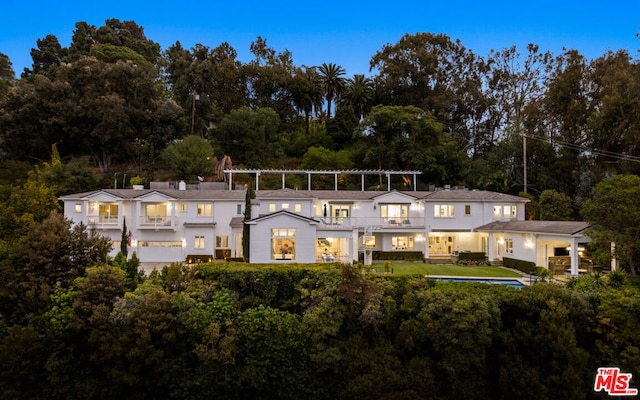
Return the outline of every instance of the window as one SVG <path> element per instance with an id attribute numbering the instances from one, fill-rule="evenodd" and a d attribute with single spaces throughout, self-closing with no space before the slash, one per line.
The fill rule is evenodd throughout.
<path id="1" fill-rule="evenodd" d="M 75 212 L 82 212 L 82 203 L 75 203 Z"/>
<path id="2" fill-rule="evenodd" d="M 437 218 L 449 218 L 454 217 L 454 205 L 440 205 L 436 204 L 435 206 L 434 204 L 434 217 Z"/>
<path id="3" fill-rule="evenodd" d="M 237 204 L 237 208 L 236 213 L 237 215 L 241 215 L 242 213 L 242 204 Z"/>
<path id="4" fill-rule="evenodd" d="M 195 236 L 194 241 L 194 248 L 197 249 L 204 249 L 205 247 L 205 240 L 204 236 Z"/>
<path id="5" fill-rule="evenodd" d="M 371 248 L 375 248 L 376 246 L 376 237 L 372 235 L 373 236 L 363 236 L 363 243 L 365 247 Z"/>
<path id="6" fill-rule="evenodd" d="M 412 236 L 394 236 L 396 237 L 392 237 L 392 249 L 396 250 L 400 250 L 413 249 L 414 247 L 414 237 Z"/>
<path id="7" fill-rule="evenodd" d="M 467 216 L 471 215 L 471 206 L 469 205 L 465 205 L 465 215 Z"/>
<path id="8" fill-rule="evenodd" d="M 288 228 L 273 228 L 271 232 L 272 260 L 295 260 L 296 229 Z"/>
<path id="9" fill-rule="evenodd" d="M 294 206 L 294 211 L 298 213 L 300 213 L 302 211 L 302 207 L 301 203 L 296 203 Z"/>
<path id="10" fill-rule="evenodd" d="M 494 205 L 493 210 L 494 218 L 516 218 L 517 212 L 517 206 L 513 205 Z"/>
<path id="11" fill-rule="evenodd" d="M 186 203 L 181 203 L 179 207 L 180 212 L 187 212 L 188 208 Z"/>
<path id="12" fill-rule="evenodd" d="M 289 204 L 287 203 L 283 203 L 281 207 L 284 210 L 288 210 L 289 208 Z"/>
<path id="13" fill-rule="evenodd" d="M 383 218 L 391 224 L 396 223 L 400 223 L 404 220 L 408 219 L 408 214 L 409 208 L 408 204 L 384 204 L 380 206 L 381 217 Z"/>
<path id="14" fill-rule="evenodd" d="M 513 240 L 511 239 L 505 239 L 505 252 L 511 254 L 513 253 Z"/>
<path id="15" fill-rule="evenodd" d="M 270 203 L 269 206 L 269 212 L 274 212 L 276 211 L 276 207 L 275 203 Z"/>
<path id="16" fill-rule="evenodd" d="M 208 204 L 204 203 L 202 204 L 198 204 L 197 207 L 197 216 L 204 216 L 208 217 L 212 216 L 212 204 Z"/>
<path id="17" fill-rule="evenodd" d="M 229 248 L 228 241 L 228 236 L 224 235 L 225 236 L 216 236 L 216 248 Z"/>

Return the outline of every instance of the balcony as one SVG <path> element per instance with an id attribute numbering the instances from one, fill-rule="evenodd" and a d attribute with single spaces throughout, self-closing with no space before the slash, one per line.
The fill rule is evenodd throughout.
<path id="1" fill-rule="evenodd" d="M 173 227 L 172 222 L 172 216 L 140 216 L 138 228 L 141 229 L 165 229 Z"/>
<path id="2" fill-rule="evenodd" d="M 366 227 L 378 230 L 381 229 L 406 230 L 411 229 L 424 229 L 425 226 L 424 217 L 362 217 L 361 218 L 355 217 L 325 217 L 320 219 L 322 227 L 340 229 L 351 229 L 355 227 Z"/>
<path id="3" fill-rule="evenodd" d="M 87 221 L 90 226 L 99 229 L 120 229 L 119 222 L 119 215 L 111 215 L 91 216 L 91 215 L 87 217 Z"/>

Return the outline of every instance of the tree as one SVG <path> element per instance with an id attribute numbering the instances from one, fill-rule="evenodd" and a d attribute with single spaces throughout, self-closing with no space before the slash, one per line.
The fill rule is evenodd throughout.
<path id="1" fill-rule="evenodd" d="M 433 116 L 414 106 L 379 106 L 374 107 L 371 112 L 360 124 L 361 139 L 365 145 L 361 147 L 366 149 L 364 160 L 370 167 L 378 169 L 397 169 L 410 170 L 417 169 L 422 171 L 422 179 L 428 183 L 457 182 L 463 180 L 466 173 L 466 154 L 459 150 L 458 145 L 448 133 L 444 132 L 442 125 L 437 122 Z"/>
<path id="2" fill-rule="evenodd" d="M 255 192 L 252 182 L 250 178 L 248 185 L 245 195 L 245 209 L 243 217 L 243 231 L 242 242 L 243 256 L 245 260 L 248 260 L 250 256 L 250 227 L 246 222 L 253 218 L 252 213 L 252 202 L 255 197 Z"/>
<path id="3" fill-rule="evenodd" d="M 267 40 L 260 37 L 250 44 L 250 51 L 255 57 L 243 67 L 247 81 L 249 105 L 252 109 L 271 108 L 277 113 L 281 121 L 287 121 L 296 115 L 291 94 L 287 87 L 295 72 L 291 52 L 287 50 L 279 53 L 267 45 Z"/>
<path id="4" fill-rule="evenodd" d="M 310 116 L 314 109 L 317 110 L 321 109 L 322 100 L 324 94 L 321 77 L 317 72 L 314 67 L 305 67 L 303 68 L 296 68 L 296 72 L 289 84 L 289 89 L 293 98 L 294 103 L 300 112 L 304 113 L 305 119 L 306 134 L 309 135 Z"/>
<path id="5" fill-rule="evenodd" d="M 247 107 L 243 107 L 233 111 L 222 120 L 215 132 L 215 143 L 220 147 L 222 152 L 228 155 L 233 159 L 235 164 L 244 165 L 251 168 L 258 168 L 266 165 L 267 161 L 275 156 L 279 150 L 276 144 L 276 134 L 279 128 L 280 122 L 278 115 L 273 109 L 265 108 L 254 110 Z M 255 151 L 247 151 L 252 149 Z"/>
<path id="6" fill-rule="evenodd" d="M 557 220 L 573 220 L 572 199 L 564 193 L 560 193 L 554 190 L 545 190 L 540 194 L 538 202 L 539 219 L 548 221 Z"/>
<path id="7" fill-rule="evenodd" d="M 350 104 L 355 112 L 359 121 L 366 115 L 370 108 L 374 95 L 374 83 L 372 79 L 364 76 L 363 74 L 355 74 L 353 78 L 347 79 L 345 89 L 340 99 L 344 104 Z"/>
<path id="8" fill-rule="evenodd" d="M 344 76 L 346 72 L 342 67 L 334 63 L 326 64 L 328 63 L 324 63 L 318 68 L 323 84 L 325 98 L 327 102 L 327 117 L 331 119 L 331 105 L 334 99 L 339 97 L 345 89 L 345 81 Z"/>
<path id="9" fill-rule="evenodd" d="M 63 49 L 56 36 L 50 34 L 43 39 L 38 39 L 37 42 L 38 49 L 32 49 L 30 54 L 33 60 L 32 69 L 28 74 L 44 74 L 48 76 L 52 76 L 54 68 L 60 65 L 67 54 L 67 49 Z"/>
<path id="10" fill-rule="evenodd" d="M 195 180 L 197 176 L 209 176 L 213 174 L 213 149 L 210 143 L 206 139 L 193 135 L 189 135 L 184 139 L 167 147 L 162 154 L 162 158 L 172 169 L 179 178 L 191 181 Z"/>
<path id="11" fill-rule="evenodd" d="M 9 87 L 13 83 L 15 75 L 14 70 L 13 72 L 12 64 L 8 56 L 0 52 L 0 100 L 3 98 Z"/>
<path id="12" fill-rule="evenodd" d="M 613 177 L 605 179 L 596 185 L 593 198 L 583 203 L 581 213 L 584 219 L 593 225 L 589 228 L 589 234 L 593 239 L 606 245 L 609 241 L 615 243 L 615 256 L 620 260 L 622 264 L 627 266 L 632 275 L 636 275 L 635 261 L 639 255 L 640 245 L 640 205 L 638 201 L 640 194 L 640 177 L 633 175 L 617 175 Z"/>

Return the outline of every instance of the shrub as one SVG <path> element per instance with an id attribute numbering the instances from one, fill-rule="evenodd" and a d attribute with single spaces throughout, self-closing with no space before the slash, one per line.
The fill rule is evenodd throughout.
<path id="1" fill-rule="evenodd" d="M 503 257 L 503 265 L 506 267 L 516 269 L 525 273 L 530 274 L 535 270 L 536 266 L 534 262 L 527 261 L 511 258 Z"/>

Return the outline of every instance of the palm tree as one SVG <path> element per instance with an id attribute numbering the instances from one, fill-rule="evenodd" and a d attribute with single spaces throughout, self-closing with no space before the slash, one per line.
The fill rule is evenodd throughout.
<path id="1" fill-rule="evenodd" d="M 294 104 L 299 111 L 305 113 L 306 133 L 309 133 L 310 116 L 314 109 L 321 109 L 324 92 L 321 78 L 314 67 L 302 67 L 305 69 L 297 68 L 295 74 L 289 85 L 289 90 L 292 96 Z"/>
<path id="2" fill-rule="evenodd" d="M 374 84 L 372 79 L 366 77 L 362 74 L 355 74 L 353 78 L 347 79 L 347 84 L 341 100 L 345 103 L 350 104 L 358 117 L 359 120 L 362 119 L 367 112 L 374 95 Z"/>
<path id="3" fill-rule="evenodd" d="M 324 86 L 325 97 L 327 101 L 327 114 L 328 118 L 331 118 L 331 105 L 334 98 L 339 97 L 344 90 L 345 86 L 345 81 L 344 76 L 346 72 L 342 67 L 332 63 L 329 64 L 323 63 L 319 68 L 320 75 Z"/>

